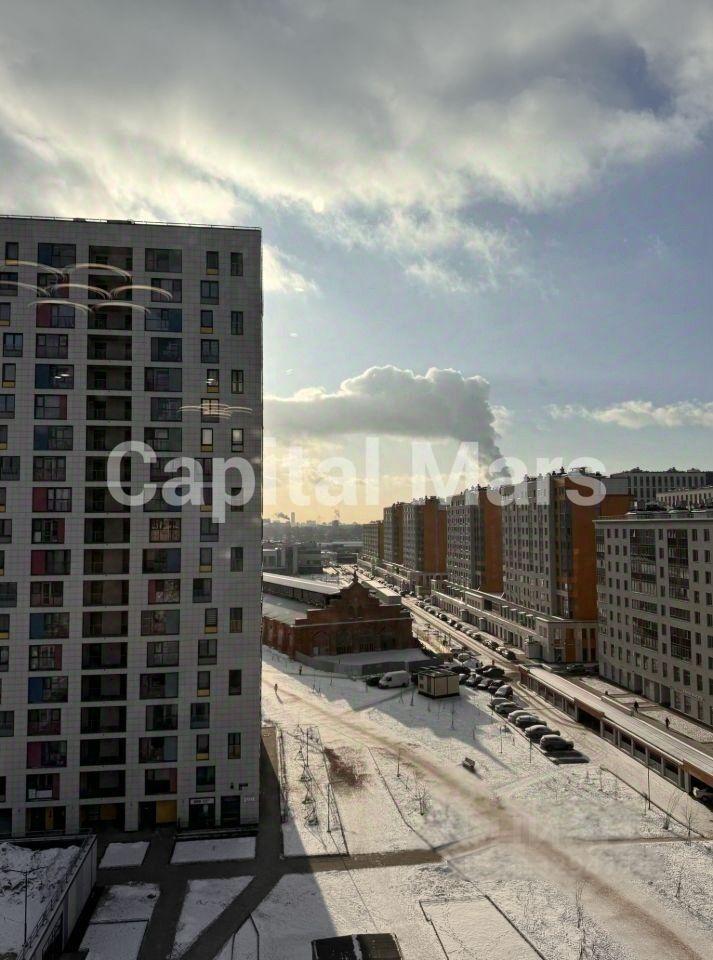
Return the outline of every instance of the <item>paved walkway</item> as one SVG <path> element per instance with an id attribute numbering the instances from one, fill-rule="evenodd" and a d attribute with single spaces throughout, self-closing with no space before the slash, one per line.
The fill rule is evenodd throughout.
<path id="1" fill-rule="evenodd" d="M 166 960 L 170 955 L 189 880 L 251 876 L 253 880 L 228 908 L 205 929 L 183 955 L 181 960 L 214 960 L 227 940 L 242 926 L 283 876 L 331 871 L 369 869 L 440 862 L 442 858 L 437 851 L 417 849 L 391 853 L 348 856 L 311 856 L 283 858 L 276 733 L 274 728 L 263 728 L 261 759 L 261 819 L 257 835 L 255 860 L 206 862 L 183 864 L 170 864 L 175 837 L 170 831 L 150 835 L 151 844 L 143 864 L 134 868 L 99 869 L 97 882 L 104 886 L 134 881 L 158 884 L 160 894 L 142 944 L 138 960 Z"/>

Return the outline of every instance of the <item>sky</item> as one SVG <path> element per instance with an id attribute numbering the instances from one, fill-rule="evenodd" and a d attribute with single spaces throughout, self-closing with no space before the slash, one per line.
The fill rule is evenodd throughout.
<path id="1" fill-rule="evenodd" d="M 263 228 L 266 467 L 266 515 L 295 512 L 300 519 L 372 519 L 386 502 L 419 494 L 429 445 L 435 477 L 424 492 L 447 492 L 439 473 L 460 484 L 488 478 L 489 462 L 509 456 L 538 473 L 538 458 L 569 463 L 593 457 L 606 469 L 713 466 L 711 364 L 713 228 L 713 4 L 706 0 L 440 0 L 242 0 L 26 1 L 23 5 L 0 0 L 0 210 L 10 213 L 259 225 Z M 479 444 L 479 454 L 453 464 L 461 443 Z"/>

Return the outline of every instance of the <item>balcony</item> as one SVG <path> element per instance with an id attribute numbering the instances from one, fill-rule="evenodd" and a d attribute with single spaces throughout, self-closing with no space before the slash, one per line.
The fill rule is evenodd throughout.
<path id="1" fill-rule="evenodd" d="M 82 740 L 80 744 L 80 766 L 107 766 L 116 764 L 124 765 L 126 755 L 126 743 L 124 738 L 101 738 L 97 739 Z"/>
<path id="2" fill-rule="evenodd" d="M 105 361 L 132 361 L 132 342 L 130 337 L 105 337 L 89 335 L 87 346 L 87 359 Z"/>
<path id="3" fill-rule="evenodd" d="M 110 490 L 102 487 L 90 487 L 85 489 L 85 513 L 89 514 L 106 513 L 128 513 L 130 509 L 129 505 L 121 503 L 115 498 Z M 125 488 L 125 492 L 131 492 Z"/>
<path id="4" fill-rule="evenodd" d="M 128 614 L 124 611 L 109 611 L 107 612 L 95 612 L 83 613 L 82 620 L 82 637 L 87 638 L 116 637 L 128 637 Z"/>
<path id="5" fill-rule="evenodd" d="M 83 702 L 92 701 L 107 701 L 126 700 L 127 684 L 126 674 L 101 674 L 83 675 L 81 679 L 81 698 Z"/>
<path id="6" fill-rule="evenodd" d="M 85 480 L 88 482 L 106 482 L 108 473 L 108 457 L 101 457 L 87 456 L 85 463 Z M 125 456 L 120 463 L 120 480 L 127 483 L 131 481 L 131 459 Z"/>
<path id="7" fill-rule="evenodd" d="M 132 421 L 132 406 L 131 399 L 118 397 L 110 398 L 88 396 L 86 404 L 86 419 L 102 421 Z M 105 446 L 98 449 L 106 449 Z M 93 447 L 89 449 L 97 449 Z"/>
<path id="8" fill-rule="evenodd" d="M 80 730 L 82 734 L 117 733 L 126 731 L 126 706 L 103 706 L 101 707 L 81 707 Z"/>
<path id="9" fill-rule="evenodd" d="M 97 304 L 94 310 L 88 315 L 88 330 L 117 331 L 131 331 L 133 322 L 133 311 L 129 308 L 112 305 L 111 307 Z"/>
<path id="10" fill-rule="evenodd" d="M 130 521 L 126 519 L 114 518 L 110 519 L 91 519 L 85 520 L 85 544 L 103 544 L 126 543 L 130 542 Z"/>
<path id="11" fill-rule="evenodd" d="M 116 797 L 123 797 L 125 793 L 125 770 L 112 770 L 86 773 L 80 772 L 80 799 L 86 799 Z"/>
<path id="12" fill-rule="evenodd" d="M 85 581 L 83 587 L 83 606 L 127 606 L 129 601 L 129 580 L 99 580 L 97 581 Z"/>
<path id="13" fill-rule="evenodd" d="M 132 368 L 127 366 L 110 366 L 88 365 L 87 370 L 87 390 L 114 391 L 125 391 L 130 392 L 132 388 Z"/>
<path id="14" fill-rule="evenodd" d="M 107 550 L 84 550 L 84 575 L 120 575 L 129 573 L 130 565 L 130 553 L 128 549 L 111 549 Z"/>

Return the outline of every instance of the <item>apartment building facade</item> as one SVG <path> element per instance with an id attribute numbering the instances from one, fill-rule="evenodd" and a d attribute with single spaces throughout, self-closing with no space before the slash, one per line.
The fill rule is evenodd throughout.
<path id="1" fill-rule="evenodd" d="M 383 521 L 378 520 L 364 524 L 362 528 L 362 546 L 359 552 L 359 558 L 367 564 L 378 565 L 382 560 L 384 556 L 384 525 Z"/>
<path id="2" fill-rule="evenodd" d="M 656 502 L 670 509 L 713 509 L 713 486 L 701 486 L 695 488 L 671 490 L 657 495 Z"/>
<path id="3" fill-rule="evenodd" d="M 504 641 L 523 649 L 531 657 L 553 663 L 592 662 L 596 659 L 596 568 L 594 520 L 601 516 L 617 516 L 627 512 L 631 502 L 626 481 L 602 477 L 584 479 L 577 474 L 556 474 L 527 479 L 501 492 L 505 498 L 502 508 L 502 586 L 496 591 L 481 589 L 454 590 L 448 585 L 435 593 L 440 606 Z M 602 485 L 601 499 L 590 502 L 594 480 Z"/>
<path id="4" fill-rule="evenodd" d="M 8 836 L 109 826 L 130 830 L 171 822 L 194 827 L 257 822 L 260 725 L 262 354 L 261 240 L 259 231 L 125 222 L 2 217 L 0 221 L 0 328 L 3 367 L 0 394 L 0 762 L 4 791 L 0 806 L 0 831 Z M 255 493 L 245 504 L 228 506 L 222 523 L 214 515 L 216 464 L 231 457 L 244 457 L 254 469 Z M 134 494 L 155 483 L 154 495 L 144 505 L 122 505 L 108 488 L 108 457 L 116 445 L 129 440 L 145 442 L 150 454 L 123 458 L 120 480 Z M 163 484 L 176 476 L 168 462 L 178 456 L 190 457 L 202 471 L 199 499 L 174 503 Z M 234 495 L 243 484 L 236 472 L 226 482 Z"/>
<path id="5" fill-rule="evenodd" d="M 623 517 L 596 520 L 596 533 L 599 616 L 599 667 L 601 676 L 713 727 L 713 510 L 681 510 L 632 511 Z"/>
<path id="6" fill-rule="evenodd" d="M 447 520 L 446 538 L 447 542 L 446 568 L 448 585 L 455 589 L 479 589 L 497 594 L 502 588 L 502 519 L 500 505 L 488 496 L 487 488 L 478 487 L 453 496 L 448 501 L 446 510 Z"/>
<path id="7" fill-rule="evenodd" d="M 400 565 L 403 561 L 403 511 L 404 505 L 401 501 L 384 508 L 383 516 L 383 555 L 386 562 Z"/>
<path id="8" fill-rule="evenodd" d="M 648 502 L 656 501 L 661 494 L 671 491 L 681 491 L 692 490 L 713 484 L 713 471 L 709 471 L 692 468 L 685 470 L 680 470 L 673 467 L 663 471 L 645 470 L 637 467 L 626 471 L 622 471 L 611 474 L 612 478 L 619 479 L 626 479 L 629 484 L 629 491 L 634 499 L 642 505 Z"/>

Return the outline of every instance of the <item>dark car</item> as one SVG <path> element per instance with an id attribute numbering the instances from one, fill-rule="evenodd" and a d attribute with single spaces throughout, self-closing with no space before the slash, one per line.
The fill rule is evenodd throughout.
<path id="1" fill-rule="evenodd" d="M 554 734 L 545 734 L 540 740 L 540 747 L 546 752 L 559 752 L 568 751 L 573 749 L 573 742 L 565 739 L 561 736 Z"/>
<path id="2" fill-rule="evenodd" d="M 471 671 L 469 667 L 457 662 L 453 662 L 448 664 L 448 669 L 456 673 L 463 674 L 467 677 L 470 676 Z"/>
<path id="3" fill-rule="evenodd" d="M 514 722 L 517 727 L 522 729 L 526 729 L 539 723 L 539 718 L 532 714 L 526 714 L 517 717 Z"/>
<path id="4" fill-rule="evenodd" d="M 476 673 L 471 673 L 471 675 L 467 678 L 465 682 L 467 687 L 476 687 L 480 683 L 481 677 Z"/>
<path id="5" fill-rule="evenodd" d="M 524 732 L 526 737 L 534 742 L 538 743 L 544 735 L 559 735 L 559 731 L 551 729 L 545 724 L 538 723 L 525 729 Z"/>
<path id="6" fill-rule="evenodd" d="M 506 659 L 510 661 L 514 661 L 516 660 L 516 656 L 513 650 L 507 650 L 502 653 L 502 654 Z"/>
<path id="7" fill-rule="evenodd" d="M 376 687 L 378 686 L 382 675 L 373 675 L 365 678 L 365 682 L 367 686 Z"/>

